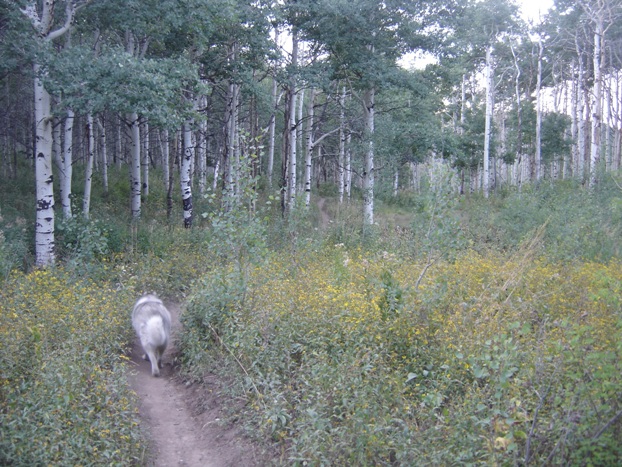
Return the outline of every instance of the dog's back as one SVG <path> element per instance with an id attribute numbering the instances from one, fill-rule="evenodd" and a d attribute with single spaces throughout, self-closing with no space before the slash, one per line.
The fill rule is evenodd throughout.
<path id="1" fill-rule="evenodd" d="M 146 355 L 151 363 L 153 376 L 159 376 L 162 356 L 167 346 L 170 335 L 170 331 L 171 321 L 170 314 L 161 300 L 154 295 L 146 295 L 137 300 L 132 313 L 132 320 L 133 326 L 140 340 Z"/>

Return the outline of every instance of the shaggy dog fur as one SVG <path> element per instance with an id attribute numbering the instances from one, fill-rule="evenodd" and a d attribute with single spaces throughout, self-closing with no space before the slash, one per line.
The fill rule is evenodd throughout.
<path id="1" fill-rule="evenodd" d="M 159 376 L 162 365 L 161 358 L 166 348 L 170 337 L 171 319 L 170 314 L 160 299 L 154 295 L 147 294 L 138 299 L 133 309 L 132 316 L 132 323 L 137 335 L 140 339 L 145 354 L 143 358 L 148 359 L 151 363 L 153 376 Z"/>

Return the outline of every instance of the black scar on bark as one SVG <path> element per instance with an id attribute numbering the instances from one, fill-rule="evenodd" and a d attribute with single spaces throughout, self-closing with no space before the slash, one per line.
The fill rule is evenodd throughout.
<path id="1" fill-rule="evenodd" d="M 49 209 L 52 205 L 52 201 L 48 201 L 48 200 L 43 199 L 37 201 L 37 211 L 40 211 Z"/>
<path id="2" fill-rule="evenodd" d="M 183 208 L 184 212 L 191 212 L 192 210 L 192 198 L 188 198 L 183 200 Z M 189 229 L 192 225 L 192 216 L 188 216 L 190 217 L 184 218 L 184 227 Z"/>

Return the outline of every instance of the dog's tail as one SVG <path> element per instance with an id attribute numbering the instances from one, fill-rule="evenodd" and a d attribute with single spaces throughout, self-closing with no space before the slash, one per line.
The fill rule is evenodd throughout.
<path id="1" fill-rule="evenodd" d="M 163 318 L 158 315 L 154 315 L 149 318 L 144 324 L 144 331 L 143 333 L 147 338 L 151 346 L 158 348 L 165 347 L 167 343 L 168 339 L 168 335 L 165 328 Z"/>
<path id="2" fill-rule="evenodd" d="M 142 326 L 142 341 L 143 347 L 151 364 L 153 376 L 159 376 L 161 364 L 162 355 L 168 343 L 168 333 L 163 320 L 162 316 L 156 315 L 149 318 Z"/>

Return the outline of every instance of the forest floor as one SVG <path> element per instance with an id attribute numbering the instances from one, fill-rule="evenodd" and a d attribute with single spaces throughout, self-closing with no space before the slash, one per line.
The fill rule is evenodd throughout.
<path id="1" fill-rule="evenodd" d="M 269 464 L 261 453 L 260 449 L 244 436 L 243 428 L 237 424 L 226 421 L 226 404 L 230 403 L 230 398 L 219 393 L 221 385 L 215 376 L 204 385 L 188 383 L 181 377 L 175 364 L 175 335 L 179 327 L 180 306 L 175 303 L 166 303 L 172 318 L 172 339 L 163 357 L 163 367 L 160 378 L 151 376 L 151 367 L 149 362 L 142 359 L 143 352 L 139 340 L 135 341 L 131 357 L 135 369 L 130 372 L 130 383 L 139 397 L 139 405 L 141 426 L 151 443 L 150 452 L 146 454 L 144 465 L 151 467 L 198 466 L 202 467 L 257 466 Z"/>

